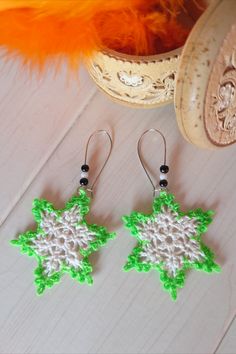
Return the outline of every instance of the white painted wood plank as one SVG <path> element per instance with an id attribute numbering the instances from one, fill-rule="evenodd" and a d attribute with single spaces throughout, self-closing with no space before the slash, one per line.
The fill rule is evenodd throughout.
<path id="1" fill-rule="evenodd" d="M 230 327 L 222 341 L 218 347 L 215 353 L 218 354 L 235 354 L 236 350 L 236 321 L 235 318 Z"/>
<path id="2" fill-rule="evenodd" d="M 235 246 L 235 214 L 234 209 L 236 193 L 234 189 L 236 167 L 235 146 L 216 152 L 199 150 L 185 143 L 177 130 L 173 106 L 148 111 L 136 110 L 116 105 L 98 93 L 90 101 L 80 118 L 45 165 L 21 199 L 2 227 L 0 235 L 0 300 L 1 305 L 0 328 L 0 352 L 11 353 L 213 353 L 227 329 L 235 313 L 236 297 Z M 222 273 L 212 275 L 191 271 L 188 276 L 185 288 L 180 292 L 178 301 L 174 303 L 161 288 L 158 275 L 154 272 L 147 274 L 139 274 L 135 272 L 124 273 L 121 269 L 136 241 L 122 228 L 120 217 L 134 209 L 142 211 L 150 211 L 152 196 L 151 188 L 138 162 L 136 151 L 136 143 L 141 133 L 150 126 L 161 129 L 166 136 L 168 147 L 168 160 L 170 167 L 170 188 L 184 208 L 202 207 L 215 209 L 217 213 L 208 233 L 204 238 L 206 243 L 213 248 L 222 267 Z M 62 282 L 40 298 L 36 296 L 33 281 L 34 260 L 19 254 L 18 249 L 9 246 L 9 240 L 19 233 L 34 225 L 30 211 L 33 197 L 49 198 L 59 208 L 78 186 L 80 165 L 83 160 L 86 139 L 94 129 L 110 129 L 114 137 L 114 148 L 111 159 L 98 184 L 89 220 L 95 222 L 104 224 L 118 233 L 116 240 L 110 242 L 108 246 L 91 258 L 94 268 L 94 286 L 79 285 L 65 276 Z M 143 146 L 152 168 L 157 172 L 161 161 L 161 141 L 150 137 Z"/>
<path id="3" fill-rule="evenodd" d="M 31 77 L 23 71 L 22 73 L 17 65 L 5 64 L 0 62 L 0 122 L 1 126 L 0 139 L 0 166 L 1 170 L 0 179 L 0 185 L 2 186 L 0 204 L 0 224 L 4 221 L 12 208 L 19 199 L 42 166 L 60 141 L 73 124 L 78 115 L 83 111 L 87 101 L 95 92 L 95 88 L 88 78 L 87 74 L 82 70 L 80 76 L 80 81 L 72 80 L 68 81 L 66 69 L 55 78 L 53 74 L 43 76 L 39 81 L 35 76 Z"/>

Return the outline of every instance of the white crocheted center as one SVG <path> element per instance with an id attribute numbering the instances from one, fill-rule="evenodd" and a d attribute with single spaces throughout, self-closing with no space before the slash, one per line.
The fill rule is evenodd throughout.
<path id="1" fill-rule="evenodd" d="M 79 208 L 78 205 L 62 213 L 60 217 L 59 217 L 54 213 L 43 212 L 42 219 L 40 226 L 46 234 L 38 234 L 36 238 L 32 242 L 32 246 L 39 256 L 44 257 L 43 263 L 44 271 L 48 276 L 60 270 L 63 265 L 67 265 L 76 269 L 81 266 L 81 262 L 84 257 L 79 253 L 79 249 L 84 249 L 88 248 L 89 242 L 93 240 L 95 235 L 93 232 L 89 231 L 86 225 L 78 224 L 82 220 Z"/>
<path id="2" fill-rule="evenodd" d="M 184 258 L 192 262 L 201 260 L 205 257 L 200 248 L 199 242 L 191 237 L 196 235 L 197 222 L 196 218 L 191 218 L 187 216 L 177 219 L 177 213 L 166 207 L 162 207 L 162 211 L 153 220 L 149 220 L 145 223 L 138 226 L 141 240 L 148 241 L 148 243 L 142 247 L 143 249 L 140 255 L 143 262 L 155 264 L 159 264 L 163 261 L 163 266 L 170 277 L 175 277 L 177 271 L 183 267 L 184 263 Z"/>

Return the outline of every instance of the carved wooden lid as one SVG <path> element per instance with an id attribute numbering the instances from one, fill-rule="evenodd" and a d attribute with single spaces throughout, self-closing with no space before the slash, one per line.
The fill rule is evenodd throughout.
<path id="1" fill-rule="evenodd" d="M 178 124 L 185 138 L 190 142 L 198 146 L 205 148 L 213 148 L 226 146 L 236 142 L 236 0 L 215 0 L 197 22 L 192 31 L 186 43 L 181 57 L 176 79 L 175 104 Z"/>

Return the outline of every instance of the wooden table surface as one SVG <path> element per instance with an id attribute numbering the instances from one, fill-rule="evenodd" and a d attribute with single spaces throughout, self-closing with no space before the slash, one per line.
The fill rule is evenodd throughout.
<path id="1" fill-rule="evenodd" d="M 79 81 L 69 79 L 65 70 L 56 79 L 52 73 L 43 78 L 30 78 L 12 63 L 0 66 L 0 120 L 1 128 L 0 151 L 0 196 L 0 353 L 189 353 L 236 353 L 236 271 L 235 267 L 236 253 L 236 145 L 217 151 L 203 151 L 185 142 L 178 131 L 173 105 L 151 110 L 138 110 L 125 107 L 112 102 L 97 90 L 85 71 L 81 70 Z M 189 271 L 184 289 L 180 290 L 178 300 L 174 303 L 166 292 L 162 291 L 157 272 L 139 274 L 134 271 L 126 273 L 121 270 L 128 255 L 136 242 L 122 226 L 120 218 L 134 209 L 146 212 L 151 211 L 152 189 L 139 164 L 136 149 L 137 140 L 143 131 L 152 127 L 160 129 L 167 138 L 167 161 L 170 167 L 169 187 L 185 210 L 199 206 L 216 210 L 216 216 L 203 240 L 217 253 L 217 261 L 222 267 L 222 272 L 209 275 L 201 272 Z M 33 280 L 33 271 L 36 265 L 35 260 L 20 254 L 19 249 L 9 246 L 9 241 L 26 230 L 35 227 L 31 212 L 32 200 L 36 197 L 47 198 L 60 208 L 78 187 L 87 138 L 95 129 L 108 129 L 114 140 L 114 147 L 108 164 L 97 184 L 89 218 L 91 222 L 104 224 L 112 231 L 117 231 L 117 238 L 109 242 L 106 247 L 90 257 L 94 270 L 94 283 L 92 287 L 81 285 L 67 276 L 57 285 L 40 297 L 36 295 Z M 143 152 L 152 170 L 158 171 L 162 158 L 161 139 L 151 136 L 143 143 Z M 98 169 L 107 148 L 100 138 L 91 145 L 90 165 L 94 172 Z"/>

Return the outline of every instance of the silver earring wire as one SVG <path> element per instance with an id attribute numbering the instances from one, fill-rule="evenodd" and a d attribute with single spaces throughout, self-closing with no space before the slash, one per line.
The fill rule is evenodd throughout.
<path id="1" fill-rule="evenodd" d="M 154 198 L 156 195 L 160 190 L 160 188 L 156 186 L 146 168 L 142 157 L 141 148 L 141 143 L 145 135 L 151 132 L 153 132 L 157 133 L 162 137 L 164 145 L 164 158 L 163 165 L 166 165 L 166 140 L 164 136 L 159 130 L 152 128 L 147 130 L 141 135 L 141 136 L 138 141 L 137 147 L 137 151 L 140 162 L 145 173 L 153 188 L 153 194 Z"/>
<path id="2" fill-rule="evenodd" d="M 84 164 L 86 165 L 87 164 L 88 156 L 89 145 L 92 138 L 96 135 L 101 134 L 105 134 L 108 138 L 110 145 L 109 152 L 102 167 L 99 172 L 95 179 L 91 185 L 91 187 L 89 187 L 88 186 L 87 191 L 91 193 L 91 197 L 93 197 L 93 191 L 94 187 L 102 173 L 110 157 L 113 146 L 112 138 L 111 137 L 109 133 L 105 130 L 98 130 L 91 134 L 88 140 L 86 145 L 85 156 Z"/>

